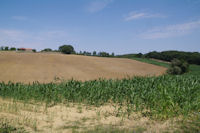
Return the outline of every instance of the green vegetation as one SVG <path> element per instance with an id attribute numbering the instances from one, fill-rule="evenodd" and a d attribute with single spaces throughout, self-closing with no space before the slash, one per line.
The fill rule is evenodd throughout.
<path id="1" fill-rule="evenodd" d="M 4 122 L 0 123 L 0 133 L 9 133 L 13 132 L 18 133 L 25 133 L 25 130 L 22 128 L 17 128 L 12 126 L 7 123 L 2 123 Z"/>
<path id="2" fill-rule="evenodd" d="M 200 75 L 200 65 L 190 65 L 189 68 L 189 72 L 187 73 L 184 74 L 186 75 Z"/>
<path id="3" fill-rule="evenodd" d="M 200 114 L 191 114 L 189 118 L 188 116 L 187 119 L 185 119 L 178 121 L 178 124 L 177 131 L 174 132 L 176 132 L 180 133 L 179 132 L 183 133 L 181 132 L 188 133 L 199 133 L 200 131 Z"/>
<path id="4" fill-rule="evenodd" d="M 37 52 L 36 49 L 32 49 L 32 52 L 35 52 L 33 53 Z"/>
<path id="5" fill-rule="evenodd" d="M 15 47 L 11 47 L 10 50 L 11 51 L 16 51 L 16 48 Z"/>
<path id="6" fill-rule="evenodd" d="M 127 129 L 121 129 L 117 127 L 113 126 L 105 126 L 107 127 L 103 126 L 96 126 L 95 128 L 90 130 L 81 132 L 82 133 L 141 133 L 145 131 L 145 129 L 143 128 Z"/>
<path id="7" fill-rule="evenodd" d="M 114 57 L 115 55 L 113 51 L 111 54 L 110 54 L 106 52 L 98 52 L 98 53 L 95 51 L 94 50 L 91 54 L 91 52 L 83 51 L 84 52 L 81 51 L 78 53 L 75 54 L 89 56 L 93 56 L 106 57 Z"/>
<path id="8" fill-rule="evenodd" d="M 168 74 L 176 75 L 185 73 L 189 71 L 189 64 L 187 62 L 178 60 L 179 59 L 173 59 L 171 62 L 170 67 L 167 71 Z"/>
<path id="9" fill-rule="evenodd" d="M 195 64 L 200 65 L 200 53 L 196 52 L 191 52 L 175 51 L 166 51 L 160 52 L 152 51 L 154 52 L 150 52 L 146 54 L 145 53 L 145 57 L 150 58 L 158 59 L 166 61 L 170 61 L 174 59 L 175 58 L 179 59 L 180 60 L 184 60 L 191 64 Z"/>
<path id="10" fill-rule="evenodd" d="M 46 48 L 41 51 L 42 52 L 51 52 L 53 50 L 50 48 Z"/>
<path id="11" fill-rule="evenodd" d="M 199 132 L 200 130 L 199 124 L 200 124 L 199 118 L 200 104 L 200 65 L 193 65 L 198 63 L 197 58 L 191 59 L 198 54 L 196 52 L 190 56 L 186 56 L 184 59 L 195 64 L 190 64 L 188 73 L 182 74 L 178 69 L 178 73 L 183 75 L 165 75 L 157 77 L 135 77 L 127 79 L 117 80 L 105 80 L 103 79 L 83 82 L 72 80 L 59 83 L 51 83 L 43 84 L 36 82 L 31 84 L 15 83 L 8 83 L 0 82 L 0 97 L 5 98 L 9 98 L 26 102 L 45 102 L 48 107 L 60 103 L 81 103 L 98 106 L 109 103 L 116 107 L 118 112 L 115 114 L 119 116 L 121 112 L 128 116 L 133 112 L 140 112 L 144 116 L 154 119 L 166 119 L 180 116 L 186 119 L 181 119 L 177 132 L 183 132 Z M 157 61 L 149 58 L 154 58 L 155 51 L 153 54 L 148 54 L 144 55 L 140 53 L 138 54 L 131 54 L 116 57 L 127 58 L 169 68 L 170 68 L 170 63 Z M 129 130 L 123 129 L 101 127 L 103 128 L 96 128 L 92 130 L 88 130 L 88 132 L 129 132 Z M 92 53 L 83 51 L 85 52 L 79 54 L 91 56 L 114 57 L 114 52 L 111 56 L 107 52 L 98 53 L 95 51 Z M 3 123 L 0 127 L 0 132 L 10 132 L 15 131 L 18 129 Z M 187 64 L 177 61 L 172 61 L 172 67 L 179 66 L 181 70 L 183 65 L 184 71 L 188 71 Z M 176 55 L 180 60 L 184 58 L 175 52 L 161 52 L 163 55 L 174 53 L 167 60 L 171 60 Z M 78 106 L 78 112 L 82 113 L 82 108 Z M 166 60 L 167 59 L 159 58 L 158 59 Z M 75 52 L 73 48 L 72 53 Z M 61 47 L 59 49 L 61 52 Z M 192 61 L 197 61 L 196 63 Z"/>
<path id="12" fill-rule="evenodd" d="M 163 75 L 165 76 L 153 77 L 135 77 L 131 79 L 115 80 L 98 80 L 82 82 L 73 80 L 57 84 L 55 83 L 41 84 L 36 82 L 28 85 L 20 83 L 7 83 L 0 83 L 0 96 L 4 98 L 11 98 L 19 100 L 26 101 L 34 100 L 37 102 L 42 101 L 48 103 L 46 105 L 59 103 L 68 101 L 69 102 L 77 102 L 95 105 L 98 106 L 109 102 L 118 104 L 118 105 L 127 107 L 127 112 L 128 114 L 133 111 L 141 111 L 145 115 L 155 118 L 167 118 L 176 116 L 181 115 L 187 115 L 192 112 L 198 112 L 200 108 L 200 75 L 187 75 L 177 76 Z"/>
<path id="13" fill-rule="evenodd" d="M 171 61 L 175 58 L 181 60 L 183 60 L 189 63 L 190 64 L 195 64 L 200 65 L 200 53 L 198 52 L 192 52 L 176 51 L 165 51 L 161 52 L 153 51 L 154 52 L 150 52 L 143 55 L 142 53 L 135 54 L 131 54 L 119 55 L 115 57 L 124 58 L 148 58 L 146 59 L 150 58 L 166 61 L 170 62 Z"/>
<path id="14" fill-rule="evenodd" d="M 59 51 L 65 54 L 70 54 L 75 53 L 75 51 L 73 47 L 74 46 L 68 45 L 63 45 L 59 47 Z"/>
<path id="15" fill-rule="evenodd" d="M 143 62 L 156 65 L 161 66 L 168 68 L 170 67 L 170 63 L 157 61 L 152 59 L 146 58 L 138 58 L 134 56 L 136 55 L 130 54 L 129 55 L 119 56 L 121 58 L 127 58 Z M 189 67 L 189 72 L 184 74 L 185 75 L 200 75 L 200 65 L 196 65 L 190 64 Z"/>
<path id="16" fill-rule="evenodd" d="M 150 59 L 146 58 L 142 58 L 133 57 L 129 59 L 132 59 L 143 62 L 156 65 L 161 66 L 168 68 L 169 68 L 169 63 L 161 62 Z"/>
<path id="17" fill-rule="evenodd" d="M 9 47 L 7 45 L 4 50 L 7 51 L 9 50 Z"/>

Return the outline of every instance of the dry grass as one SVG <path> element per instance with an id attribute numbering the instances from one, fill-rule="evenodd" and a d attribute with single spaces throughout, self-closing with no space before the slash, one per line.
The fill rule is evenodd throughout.
<path id="1" fill-rule="evenodd" d="M 66 80 L 71 79 L 81 80 L 83 81 L 88 80 L 92 80 L 102 78 L 110 79 L 110 78 L 114 79 L 118 78 L 119 79 L 123 78 L 137 75 L 138 76 L 146 76 L 159 75 L 163 74 L 166 70 L 166 68 L 133 60 L 129 59 L 111 58 L 92 57 L 75 55 L 67 55 L 55 53 L 46 54 L 42 53 L 28 53 L 6 52 L 0 52 L 0 71 L 1 75 L 0 77 L 0 81 L 9 82 L 7 81 L 30 83 L 28 82 L 38 81 L 42 83 L 52 82 L 56 77 Z"/>
<path id="2" fill-rule="evenodd" d="M 139 129 L 143 132 L 162 132 L 166 130 L 169 131 L 172 126 L 171 121 L 160 122 L 151 120 L 147 118 L 142 116 L 141 114 L 137 114 L 133 113 L 128 119 L 125 114 L 121 116 L 116 116 L 116 108 L 110 104 L 99 107 L 95 107 L 87 105 L 67 103 L 68 104 L 61 104 L 51 107 L 45 107 L 45 105 L 41 103 L 36 105 L 37 104 L 32 104 L 26 103 L 26 104 L 19 102 L 13 102 L 12 100 L 4 99 L 0 99 L 0 122 L 8 123 L 11 126 L 19 128 L 23 127 L 26 131 L 31 132 L 49 132 L 64 133 L 79 132 L 91 130 L 95 129 L 97 127 L 110 127 L 112 126 L 117 129 L 126 129 L 136 131 Z"/>

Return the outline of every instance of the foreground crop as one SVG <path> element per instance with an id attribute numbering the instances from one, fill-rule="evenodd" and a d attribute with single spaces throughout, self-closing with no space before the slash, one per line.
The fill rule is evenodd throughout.
<path id="1" fill-rule="evenodd" d="M 153 77 L 135 77 L 131 79 L 115 80 L 97 80 L 84 82 L 76 81 L 72 80 L 67 82 L 42 84 L 36 82 L 28 85 L 20 83 L 0 83 L 0 96 L 4 98 L 12 98 L 18 100 L 27 101 L 46 102 L 47 105 L 53 105 L 51 104 L 70 102 L 90 104 L 98 106 L 107 103 L 114 103 L 120 105 L 117 107 L 126 107 L 126 111 L 128 115 L 134 111 L 139 111 L 148 116 L 155 118 L 167 118 L 182 115 L 187 115 L 191 113 L 197 113 L 200 109 L 200 76 L 175 76 L 163 75 L 165 76 Z"/>

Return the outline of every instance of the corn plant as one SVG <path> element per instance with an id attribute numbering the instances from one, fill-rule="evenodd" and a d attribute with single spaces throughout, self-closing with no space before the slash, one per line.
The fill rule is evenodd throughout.
<path id="1" fill-rule="evenodd" d="M 43 102 L 47 103 L 47 105 L 51 104 L 71 102 L 90 104 L 98 106 L 107 103 L 114 103 L 123 106 L 127 106 L 128 115 L 132 111 L 140 111 L 145 114 L 158 118 L 167 118 L 176 116 L 181 115 L 187 115 L 193 112 L 198 112 L 200 109 L 200 75 L 185 75 L 179 76 L 164 75 L 157 77 L 134 77 L 129 79 L 115 80 L 108 80 L 102 79 L 84 82 L 72 80 L 60 83 L 52 83 L 42 84 L 38 82 L 35 82 L 31 84 L 15 83 L 10 82 L 6 83 L 2 82 L 0 84 L 0 96 L 3 98 L 12 98 L 17 100 L 21 100 L 26 102 L 35 100 L 37 102 Z"/>

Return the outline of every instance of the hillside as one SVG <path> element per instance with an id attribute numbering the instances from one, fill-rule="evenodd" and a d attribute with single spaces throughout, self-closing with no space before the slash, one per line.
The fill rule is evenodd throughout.
<path id="1" fill-rule="evenodd" d="M 120 79 L 129 76 L 129 77 L 137 75 L 138 76 L 155 75 L 159 75 L 165 72 L 166 68 L 133 60 L 129 59 L 113 58 L 108 58 L 94 57 L 75 55 L 69 55 L 54 53 L 47 54 L 43 53 L 28 53 L 6 52 L 0 52 L 0 71 L 1 75 L 0 77 L 0 81 L 8 82 L 8 81 L 29 83 L 30 82 L 37 81 L 46 83 L 53 81 L 57 77 L 65 80 L 72 79 L 80 80 L 84 81 L 87 80 L 91 80 L 100 78 L 113 79 L 119 78 Z"/>

